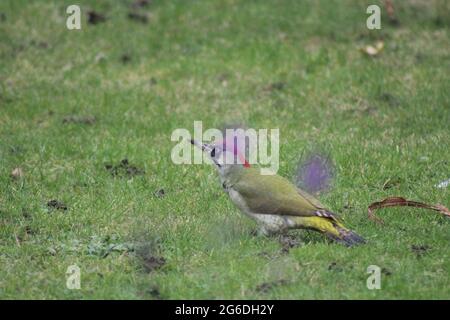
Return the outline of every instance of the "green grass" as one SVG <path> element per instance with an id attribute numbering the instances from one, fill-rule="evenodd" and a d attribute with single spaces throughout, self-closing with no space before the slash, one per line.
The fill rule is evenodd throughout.
<path id="1" fill-rule="evenodd" d="M 372 202 L 393 195 L 449 206 L 450 190 L 433 187 L 450 176 L 450 92 L 450 7 L 448 1 L 395 1 L 400 26 L 392 26 L 382 14 L 382 30 L 369 31 L 365 25 L 367 5 L 382 1 L 156 1 L 140 11 L 149 15 L 148 25 L 128 19 L 129 1 L 78 1 L 83 10 L 82 31 L 67 31 L 65 9 L 72 1 L 9 1 L 0 2 L 0 144 L 0 298 L 91 299 L 261 298 L 290 299 L 352 298 L 361 299 L 450 299 L 449 220 L 427 211 L 411 208 L 394 208 L 378 212 L 387 223 L 382 227 L 367 220 L 367 206 Z M 293 179 L 302 153 L 319 148 L 329 153 L 337 167 L 333 190 L 320 196 L 321 201 L 345 218 L 349 226 L 368 239 L 368 244 L 350 249 L 327 241 L 320 234 L 304 231 L 291 232 L 303 244 L 284 253 L 278 240 L 250 235 L 256 224 L 237 211 L 222 191 L 214 169 L 206 165 L 174 165 L 170 158 L 172 131 L 177 128 L 193 129 L 193 120 L 202 120 L 206 129 L 235 121 L 254 128 L 279 128 L 281 141 L 279 174 Z M 117 164 L 124 158 L 145 171 L 145 175 L 113 177 L 104 164 Z M 384 268 L 381 291 L 366 289 L 367 267 L 374 264 Z M 81 290 L 66 289 L 66 268 L 75 263 L 81 268 Z M 385 40 L 385 50 L 376 58 L 365 57 L 358 49 L 379 39 Z M 106 14 L 106 22 L 95 25 L 86 24 L 87 8 Z M 152 256 L 165 258 L 163 267 L 149 272 L 147 267 Z M 95 123 L 62 122 L 68 116 L 96 117 Z M 55 198 L 68 206 L 68 211 L 48 209 L 47 202 Z M 23 168 L 23 178 L 13 180 L 9 175 L 15 167 Z M 264 90 L 275 81 L 287 84 L 282 90 Z M 422 254 L 413 251 L 411 246 L 427 246 Z M 132 59 L 125 64 L 120 60 L 124 53 Z M 156 196 L 159 189 L 166 191 L 163 197 Z"/>

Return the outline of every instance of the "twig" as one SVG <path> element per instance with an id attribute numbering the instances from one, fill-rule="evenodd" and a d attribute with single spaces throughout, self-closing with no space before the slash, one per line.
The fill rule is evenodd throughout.
<path id="1" fill-rule="evenodd" d="M 440 204 L 435 205 L 431 205 L 419 202 L 406 199 L 402 197 L 390 197 L 381 201 L 370 204 L 368 208 L 368 218 L 378 223 L 383 224 L 383 220 L 376 216 L 373 211 L 380 208 L 400 206 L 408 206 L 428 209 L 432 210 L 437 211 L 445 216 L 450 218 L 450 211 L 444 206 Z"/>

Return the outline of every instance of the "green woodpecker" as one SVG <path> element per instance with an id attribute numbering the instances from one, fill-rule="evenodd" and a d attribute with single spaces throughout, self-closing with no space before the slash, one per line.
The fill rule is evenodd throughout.
<path id="1" fill-rule="evenodd" d="M 213 162 L 218 171 L 223 188 L 235 205 L 244 213 L 258 222 L 261 227 L 259 232 L 264 235 L 269 235 L 297 228 L 310 229 L 321 232 L 330 238 L 345 245 L 349 246 L 365 242 L 365 240 L 354 232 L 346 228 L 336 214 L 329 210 L 311 195 L 295 186 L 288 180 L 278 175 L 261 175 L 259 168 L 250 167 L 240 153 L 236 154 L 243 160 L 239 163 L 235 161 L 226 161 L 226 159 L 235 159 L 236 150 L 227 150 L 226 145 L 203 144 L 191 139 L 191 143 L 202 149 Z"/>

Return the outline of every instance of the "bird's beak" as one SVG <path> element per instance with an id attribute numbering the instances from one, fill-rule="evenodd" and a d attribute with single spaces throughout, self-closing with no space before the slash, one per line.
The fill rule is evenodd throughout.
<path id="1" fill-rule="evenodd" d="M 210 145 L 201 143 L 193 139 L 190 140 L 191 144 L 192 144 L 199 148 L 203 151 L 209 153 L 212 151 L 212 147 Z"/>
<path id="2" fill-rule="evenodd" d="M 211 157 L 211 152 L 214 148 L 214 145 L 204 144 L 206 143 L 201 143 L 193 139 L 190 140 L 191 144 L 192 144 L 199 148 L 204 152 L 207 153 L 208 157 L 213 161 L 213 163 L 219 167 L 221 167 L 221 166 L 214 157 Z"/>

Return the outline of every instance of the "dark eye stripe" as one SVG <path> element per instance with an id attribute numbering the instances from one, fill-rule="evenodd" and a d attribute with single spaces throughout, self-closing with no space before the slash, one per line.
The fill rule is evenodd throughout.
<path id="1" fill-rule="evenodd" d="M 215 157 L 215 153 L 216 151 L 214 147 L 211 152 L 211 157 Z"/>

